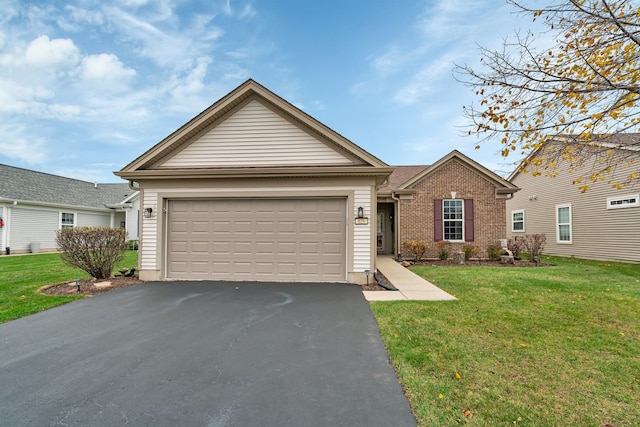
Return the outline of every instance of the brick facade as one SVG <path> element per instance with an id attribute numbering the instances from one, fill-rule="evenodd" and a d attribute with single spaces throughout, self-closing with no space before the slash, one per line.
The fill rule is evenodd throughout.
<path id="1" fill-rule="evenodd" d="M 480 256 L 486 256 L 488 245 L 499 244 L 500 239 L 507 238 L 505 217 L 506 213 L 506 199 L 496 197 L 496 185 L 457 159 L 453 158 L 409 188 L 415 191 L 412 199 L 401 199 L 399 212 L 400 220 L 399 240 L 401 253 L 406 258 L 411 258 L 411 254 L 402 247 L 402 242 L 409 239 L 424 240 L 432 245 L 427 257 L 432 258 L 437 258 L 436 245 L 434 238 L 434 199 L 452 199 L 452 192 L 456 192 L 455 199 L 474 199 L 474 241 L 465 243 L 478 247 L 480 251 Z M 464 243 L 452 243 L 451 252 L 461 250 Z"/>

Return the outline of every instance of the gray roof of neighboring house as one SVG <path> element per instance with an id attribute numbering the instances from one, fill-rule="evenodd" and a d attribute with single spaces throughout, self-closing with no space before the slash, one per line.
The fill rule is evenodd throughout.
<path id="1" fill-rule="evenodd" d="M 16 167 L 0 164 L 0 198 L 56 204 L 97 208 L 104 208 L 108 204 L 116 204 L 121 202 L 129 195 L 133 193 L 127 183 L 117 184 L 98 184 L 49 174 Z"/>

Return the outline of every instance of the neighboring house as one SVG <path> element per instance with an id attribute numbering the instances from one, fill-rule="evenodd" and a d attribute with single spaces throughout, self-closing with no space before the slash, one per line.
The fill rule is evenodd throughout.
<path id="1" fill-rule="evenodd" d="M 56 251 L 55 237 L 57 230 L 65 227 L 86 226 L 109 226 L 126 228 L 130 239 L 138 239 L 139 195 L 126 184 L 97 184 L 0 164 L 0 216 L 4 225 L 0 230 L 0 252 L 6 254 L 8 247 L 11 253 L 46 252 Z"/>
<path id="2" fill-rule="evenodd" d="M 326 126 L 252 80 L 248 80 L 129 164 L 116 174 L 141 190 L 142 217 L 139 271 L 142 280 L 173 279 L 200 279 L 342 281 L 363 282 L 367 270 L 374 271 L 377 252 L 395 253 L 400 239 L 410 238 L 436 240 L 447 238 L 483 245 L 506 237 L 504 199 L 516 191 L 516 187 L 455 151 L 428 168 L 394 169 Z M 445 219 L 437 211 L 440 207 L 456 217 Z M 378 238 L 379 224 L 383 227 L 383 236 Z M 394 230 L 399 239 L 385 231 Z M 388 180 L 392 185 L 379 190 Z"/>
<path id="3" fill-rule="evenodd" d="M 495 245 L 507 236 L 504 222 L 507 200 L 518 191 L 517 187 L 459 152 L 454 150 L 430 166 L 400 166 L 395 169 L 386 185 L 378 190 L 376 247 L 377 253 L 390 254 L 401 253 L 405 257 L 412 256 L 402 244 L 407 240 L 423 240 L 431 243 L 431 250 L 427 252 L 427 257 L 437 257 L 436 243 L 443 240 L 451 242 L 451 251 L 460 251 L 465 244 L 477 247 L 483 255 L 488 245 Z"/>
<path id="4" fill-rule="evenodd" d="M 632 173 L 639 175 L 640 150 L 629 142 L 640 142 L 640 134 L 626 134 L 612 137 L 604 144 L 611 149 L 608 153 L 617 167 L 603 180 L 592 182 L 588 179 L 592 171 L 602 167 L 600 162 L 594 158 L 579 166 L 571 167 L 567 161 L 559 161 L 557 176 L 551 177 L 543 175 L 533 176 L 534 168 L 528 173 L 519 168 L 509 177 L 509 181 L 523 189 L 507 202 L 507 229 L 510 237 L 528 234 L 544 233 L 546 237 L 545 254 L 594 259 L 640 262 L 640 182 L 633 178 L 623 189 L 615 189 L 612 184 L 627 182 Z M 531 153 L 526 160 L 527 164 L 535 164 L 538 157 L 548 155 L 564 143 L 553 140 Z M 580 192 L 579 186 L 586 183 L 592 185 L 585 193 Z"/>

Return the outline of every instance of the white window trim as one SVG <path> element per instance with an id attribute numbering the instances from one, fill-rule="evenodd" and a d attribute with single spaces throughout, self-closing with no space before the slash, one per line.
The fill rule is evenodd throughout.
<path id="1" fill-rule="evenodd" d="M 556 230 L 556 243 L 561 244 L 572 244 L 573 235 L 572 224 L 572 207 L 570 203 L 566 204 L 560 204 L 555 206 L 556 216 L 555 226 Z M 560 240 L 560 232 L 559 225 L 565 225 L 565 223 L 561 224 L 559 222 L 559 212 L 558 212 L 560 208 L 569 208 L 569 223 L 568 221 L 569 228 L 569 240 Z"/>
<path id="2" fill-rule="evenodd" d="M 607 209 L 620 209 L 625 208 L 636 207 L 640 206 L 640 194 L 630 194 L 632 195 L 627 194 L 627 195 L 618 196 L 614 197 L 607 197 Z M 611 202 L 617 201 L 628 200 L 631 199 L 635 199 L 635 203 L 629 203 L 623 204 L 611 205 Z"/>
<path id="3" fill-rule="evenodd" d="M 465 215 L 464 217 L 465 209 L 465 204 L 464 199 L 443 199 L 442 206 L 442 226 L 443 228 L 442 232 L 443 240 L 455 243 L 465 242 Z M 445 201 L 462 201 L 462 218 L 459 220 L 448 220 L 444 218 Z M 461 221 L 462 225 L 462 240 L 447 240 L 445 236 L 445 221 Z"/>
<path id="4" fill-rule="evenodd" d="M 511 231 L 515 233 L 524 233 L 525 231 L 525 210 L 523 209 L 518 209 L 520 210 L 515 210 L 511 211 Z M 522 230 L 516 230 L 514 226 L 515 223 L 514 216 L 515 213 L 522 213 L 522 218 L 521 222 L 523 227 Z M 521 221 L 516 221 L 519 222 Z"/>
<path id="5" fill-rule="evenodd" d="M 71 226 L 71 228 L 75 228 L 77 224 L 77 212 L 71 211 L 60 211 L 59 216 L 59 229 L 61 229 L 63 228 L 62 219 L 62 215 L 65 214 L 72 214 L 73 216 L 73 223 Z M 64 224 L 67 225 L 69 224 Z"/>

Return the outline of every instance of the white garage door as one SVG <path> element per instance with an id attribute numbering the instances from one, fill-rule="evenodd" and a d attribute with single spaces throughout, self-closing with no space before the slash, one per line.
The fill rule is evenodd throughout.
<path id="1" fill-rule="evenodd" d="M 168 203 L 168 221 L 167 276 L 171 278 L 233 280 L 342 281 L 346 280 L 346 198 L 324 198 L 320 199 L 253 199 L 173 200 Z"/>

